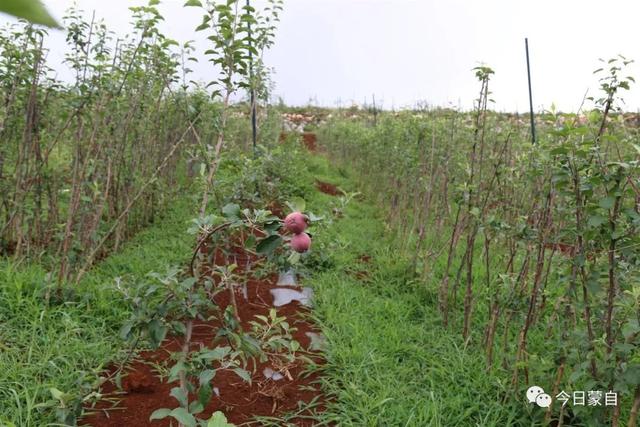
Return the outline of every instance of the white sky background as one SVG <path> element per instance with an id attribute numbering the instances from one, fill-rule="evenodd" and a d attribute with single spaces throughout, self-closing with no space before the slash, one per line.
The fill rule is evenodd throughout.
<path id="1" fill-rule="evenodd" d="M 432 105 L 471 108 L 479 88 L 471 69 L 482 62 L 490 66 L 497 72 L 490 83 L 495 110 L 528 112 L 528 99 L 524 45 L 524 37 L 529 37 L 535 110 L 549 108 L 553 102 L 562 111 L 575 111 L 579 106 L 586 90 L 590 88 L 589 94 L 597 95 L 597 79 L 591 72 L 599 67 L 598 58 L 609 58 L 619 53 L 639 62 L 631 67 L 630 74 L 640 81 L 640 3 L 635 1 L 559 0 L 439 0 L 286 0 L 275 45 L 266 56 L 266 64 L 275 68 L 275 93 L 291 105 L 317 104 L 331 106 L 370 102 L 373 93 L 384 108 L 411 106 L 420 100 Z M 200 22 L 200 10 L 181 7 L 185 0 L 163 0 L 159 8 L 166 20 L 162 27 L 166 35 L 179 41 L 196 40 L 201 64 L 194 66 L 196 80 L 208 81 L 209 65 L 201 54 L 206 48 L 201 34 L 192 31 Z M 92 10 L 116 33 L 128 33 L 130 19 L 129 6 L 143 4 L 147 1 L 113 0 L 78 0 L 89 20 Z M 63 77 L 69 74 L 60 63 L 65 50 L 64 33 L 52 29 L 49 44 L 51 50 L 50 61 Z M 625 92 L 626 110 L 640 110 L 640 87 L 632 86 L 631 91 Z M 43 0 L 53 15 L 60 18 L 73 0 Z M 0 22 L 9 19 L 1 15 Z"/>

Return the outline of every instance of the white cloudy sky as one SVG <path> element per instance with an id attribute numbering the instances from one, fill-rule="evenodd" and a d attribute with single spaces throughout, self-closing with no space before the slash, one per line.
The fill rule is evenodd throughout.
<path id="1" fill-rule="evenodd" d="M 496 109 L 522 112 L 528 109 L 524 37 L 529 37 L 535 109 L 548 108 L 554 103 L 563 110 L 576 110 L 589 87 L 595 95 L 597 81 L 591 72 L 598 67 L 598 57 L 608 58 L 620 53 L 640 62 L 640 3 L 630 0 L 527 0 L 285 0 L 285 7 L 275 45 L 266 58 L 268 65 L 275 67 L 276 92 L 289 104 L 305 104 L 312 98 L 314 103 L 331 106 L 370 101 L 372 94 L 388 108 L 407 106 L 423 100 L 432 105 L 470 107 L 478 89 L 471 68 L 484 62 L 496 71 L 491 87 Z M 182 9 L 183 0 L 164 0 L 160 7 L 166 18 L 164 29 L 167 35 L 181 41 L 199 38 L 192 30 L 200 21 L 199 12 L 194 8 Z M 128 7 L 142 2 L 126 0 L 78 0 L 80 7 L 89 13 L 94 10 L 115 32 L 127 32 L 129 20 Z M 52 63 L 64 75 L 63 67 L 59 64 L 64 48 L 64 34 L 53 30 L 50 42 Z M 43 0 L 51 12 L 59 18 L 73 0 Z M 627 110 L 640 110 L 640 88 L 633 88 L 626 95 Z M 207 68 L 204 64 L 196 69 L 197 78 L 206 79 Z M 640 78 L 638 64 L 634 64 L 629 73 Z"/>

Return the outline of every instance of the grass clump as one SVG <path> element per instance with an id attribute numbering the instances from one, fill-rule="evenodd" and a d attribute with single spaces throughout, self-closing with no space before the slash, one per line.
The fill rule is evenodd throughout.
<path id="1" fill-rule="evenodd" d="M 117 337 L 117 332 L 129 312 L 117 288 L 117 278 L 124 280 L 142 279 L 149 271 L 163 271 L 170 265 L 184 263 L 193 242 L 193 236 L 186 233 L 187 223 L 192 216 L 191 197 L 187 194 L 175 202 L 156 223 L 142 231 L 125 244 L 120 252 L 109 257 L 87 274 L 78 286 L 64 288 L 65 302 L 57 301 L 50 290 L 48 274 L 41 266 L 30 264 L 17 267 L 7 260 L 0 261 L 0 337 L 0 406 L 0 425 L 32 426 L 39 427 L 55 421 L 55 409 L 62 410 L 60 402 L 53 399 L 50 389 L 54 388 L 71 395 L 87 393 L 95 388 L 97 376 L 107 363 L 117 358 L 124 345 Z"/>

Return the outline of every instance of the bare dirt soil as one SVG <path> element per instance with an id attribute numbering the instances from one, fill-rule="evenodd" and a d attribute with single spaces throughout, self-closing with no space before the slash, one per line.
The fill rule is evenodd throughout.
<path id="1" fill-rule="evenodd" d="M 342 193 L 338 188 L 336 185 L 318 180 L 316 180 L 316 186 L 318 190 L 326 194 L 333 196 L 338 196 L 342 194 Z"/>
<path id="2" fill-rule="evenodd" d="M 267 367 L 276 368 L 269 363 L 250 362 L 247 369 L 252 372 L 252 383 L 245 382 L 231 371 L 218 371 L 211 384 L 219 390 L 219 396 L 214 396 L 211 402 L 198 417 L 207 419 L 213 412 L 220 410 L 225 414 L 230 422 L 237 424 L 249 422 L 255 416 L 277 416 L 296 410 L 300 402 L 310 403 L 315 399 L 319 403 L 315 410 L 321 412 L 323 399 L 320 387 L 317 383 L 318 373 L 307 374 L 304 362 L 298 360 L 293 364 L 278 367 L 280 372 L 285 372 L 284 378 L 277 381 L 264 377 L 263 370 Z M 169 338 L 158 350 L 141 352 L 135 360 L 126 367 L 121 389 L 112 381 L 105 383 L 101 392 L 106 396 L 80 423 L 96 427 L 125 427 L 170 426 L 170 418 L 151 422 L 148 417 L 158 408 L 177 408 L 177 400 L 170 396 L 170 391 L 178 383 L 169 383 L 160 375 L 162 371 L 166 375 L 167 369 L 172 365 L 170 353 L 179 351 L 180 343 L 176 338 Z M 247 275 L 247 300 L 240 291 L 236 296 L 241 324 L 245 332 L 250 330 L 249 321 L 254 320 L 256 315 L 266 315 L 273 306 L 270 290 L 277 287 L 277 275 L 273 274 L 265 279 L 257 279 Z M 278 316 L 285 318 L 296 331 L 292 334 L 305 350 L 305 355 L 316 363 L 322 363 L 319 353 L 310 351 L 311 340 L 307 333 L 319 332 L 308 318 L 309 309 L 295 301 L 276 309 Z M 192 343 L 193 348 L 211 347 L 218 327 L 217 321 L 196 323 Z M 222 311 L 230 304 L 230 294 L 225 291 L 216 295 L 214 299 Z M 300 427 L 314 425 L 307 419 L 297 419 L 292 422 Z M 253 255 L 245 254 L 244 258 L 255 259 Z M 220 261 L 216 255 L 214 261 L 217 265 Z M 236 251 L 237 257 L 244 255 Z"/>

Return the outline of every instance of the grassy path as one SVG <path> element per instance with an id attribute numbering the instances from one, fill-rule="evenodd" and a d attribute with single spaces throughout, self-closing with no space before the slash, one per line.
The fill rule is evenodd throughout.
<path id="1" fill-rule="evenodd" d="M 316 291 L 316 316 L 330 343 L 324 379 L 325 387 L 335 398 L 322 420 L 344 426 L 486 426 L 531 425 L 518 420 L 524 409 L 516 395 L 508 405 L 501 404 L 499 396 L 503 390 L 498 378 L 485 371 L 482 351 L 461 348 L 459 337 L 442 328 L 438 312 L 435 286 L 413 283 L 405 278 L 409 260 L 398 257 L 392 241 L 386 237 L 384 224 L 374 207 L 365 201 L 353 201 L 348 205 L 343 218 L 336 220 L 318 239 L 330 247 L 335 266 L 315 275 L 309 280 Z M 324 160 L 316 160 L 313 173 L 346 189 L 353 189 L 353 184 L 343 176 L 331 170 Z M 316 202 L 326 204 L 325 195 Z"/>

